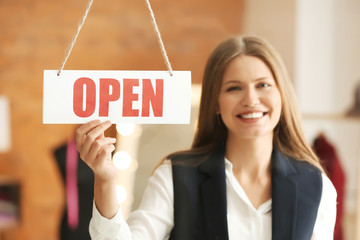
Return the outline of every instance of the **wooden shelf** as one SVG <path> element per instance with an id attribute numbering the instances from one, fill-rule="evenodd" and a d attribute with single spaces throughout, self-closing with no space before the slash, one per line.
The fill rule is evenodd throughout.
<path id="1" fill-rule="evenodd" d="M 323 120 L 342 121 L 355 121 L 360 122 L 360 116 L 351 116 L 344 114 L 323 114 L 307 113 L 303 113 L 302 116 L 304 120 Z"/>

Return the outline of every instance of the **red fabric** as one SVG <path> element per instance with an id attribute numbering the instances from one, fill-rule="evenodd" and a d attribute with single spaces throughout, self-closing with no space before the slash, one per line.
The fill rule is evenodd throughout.
<path id="1" fill-rule="evenodd" d="M 333 184 L 337 192 L 337 215 L 334 234 L 334 240 L 344 240 L 343 232 L 342 221 L 344 205 L 344 199 L 345 181 L 346 181 L 344 172 L 339 158 L 337 152 L 335 148 L 326 138 L 322 133 L 321 135 L 316 138 L 314 142 L 314 149 L 316 153 L 322 162 L 322 165 L 327 172 L 329 177 Z"/>
<path id="2" fill-rule="evenodd" d="M 66 169 L 66 184 L 67 210 L 68 224 L 71 229 L 77 228 L 79 221 L 79 208 L 78 197 L 77 176 L 78 156 L 75 139 L 69 141 L 67 145 Z"/>

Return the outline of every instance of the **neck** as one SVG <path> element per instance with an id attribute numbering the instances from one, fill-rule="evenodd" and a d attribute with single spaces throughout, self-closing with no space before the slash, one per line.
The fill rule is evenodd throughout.
<path id="1" fill-rule="evenodd" d="M 233 166 L 233 170 L 234 174 L 240 176 L 245 174 L 250 178 L 255 180 L 259 178 L 263 178 L 265 176 L 270 176 L 270 168 L 271 156 L 273 148 L 273 135 L 264 136 L 248 139 L 243 139 L 229 136 L 227 140 L 226 147 L 226 158 L 232 162 Z"/>

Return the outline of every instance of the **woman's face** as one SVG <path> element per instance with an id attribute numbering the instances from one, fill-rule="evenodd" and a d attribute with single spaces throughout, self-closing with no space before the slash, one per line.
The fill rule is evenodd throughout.
<path id="1" fill-rule="evenodd" d="M 228 137 L 253 138 L 268 135 L 272 137 L 274 128 L 280 120 L 282 102 L 280 93 L 272 73 L 268 66 L 259 58 L 251 56 L 240 56 L 233 59 L 226 68 L 224 73 L 218 101 L 219 105 L 218 113 L 220 113 L 223 121 L 228 130 Z"/>

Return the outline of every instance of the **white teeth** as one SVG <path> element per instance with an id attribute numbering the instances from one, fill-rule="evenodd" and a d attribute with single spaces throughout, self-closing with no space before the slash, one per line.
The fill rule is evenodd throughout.
<path id="1" fill-rule="evenodd" d="M 263 116 L 263 113 L 261 112 L 253 112 L 255 113 L 244 114 L 240 116 L 245 119 L 255 118 L 259 118 Z"/>

